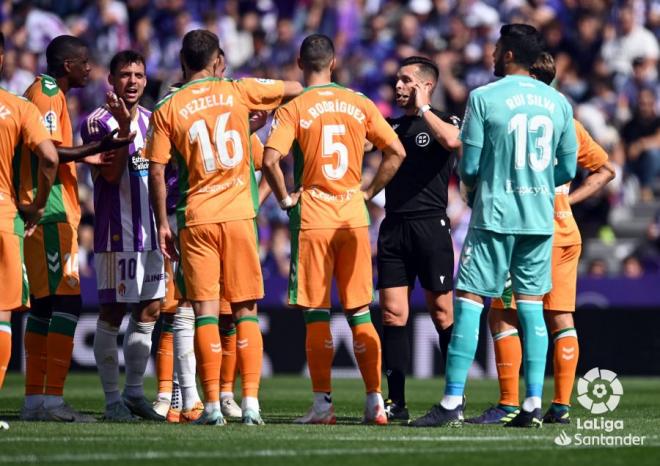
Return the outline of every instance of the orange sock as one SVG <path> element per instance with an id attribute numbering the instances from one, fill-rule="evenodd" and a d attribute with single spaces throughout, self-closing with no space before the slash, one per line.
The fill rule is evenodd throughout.
<path id="1" fill-rule="evenodd" d="M 46 351 L 49 320 L 36 317 L 30 315 L 27 320 L 26 331 L 24 337 L 24 341 L 26 364 L 26 372 L 25 395 L 43 395 L 46 375 Z"/>
<path id="2" fill-rule="evenodd" d="M 330 329 L 330 314 L 328 310 L 309 310 L 304 313 L 306 324 L 306 352 L 313 392 L 318 393 L 331 393 L 331 369 L 334 356 L 333 340 Z"/>
<path id="3" fill-rule="evenodd" d="M 196 354 L 198 357 L 198 363 L 197 365 L 204 391 L 206 403 L 213 402 L 219 402 L 219 379 L 221 364 L 221 351 L 222 353 L 218 323 L 218 318 L 211 316 L 198 316 L 195 321 L 196 333 L 195 343 L 196 345 Z"/>
<path id="4" fill-rule="evenodd" d="M 559 331 L 553 334 L 554 342 L 554 390 L 555 388 L 553 403 L 570 406 L 570 402 L 576 371 L 579 355 L 579 347 L 577 335 L 575 328 L 570 327 Z"/>
<path id="5" fill-rule="evenodd" d="M 0 321 L 0 389 L 3 385 L 5 376 L 11 355 L 12 334 L 11 331 L 11 323 L 7 321 Z"/>
<path id="6" fill-rule="evenodd" d="M 257 316 L 247 316 L 237 319 L 236 324 L 237 334 L 236 347 L 238 363 L 241 372 L 242 396 L 258 398 L 263 357 L 263 340 Z"/>
<path id="7" fill-rule="evenodd" d="M 381 392 L 381 345 L 379 336 L 372 323 L 369 311 L 365 313 L 349 317 L 349 322 L 353 335 L 353 347 L 360 371 L 365 384 L 366 393 Z"/>
<path id="8" fill-rule="evenodd" d="M 171 324 L 163 323 L 159 343 L 156 361 L 156 369 L 158 381 L 158 393 L 172 393 L 173 381 L 173 368 L 174 364 L 173 353 L 173 329 Z"/>
<path id="9" fill-rule="evenodd" d="M 72 356 L 75 331 L 77 325 L 78 317 L 72 314 L 61 312 L 53 312 L 49 328 L 46 349 L 47 358 L 45 395 L 63 396 L 64 384 L 69 371 Z"/>
<path id="10" fill-rule="evenodd" d="M 220 335 L 222 346 L 222 360 L 220 376 L 220 389 L 221 393 L 233 393 L 237 366 L 236 341 L 237 332 L 236 327 L 234 327 L 228 330 L 220 329 Z"/>
<path id="11" fill-rule="evenodd" d="M 519 378 L 520 368 L 522 361 L 522 350 L 520 338 L 516 329 L 512 329 L 493 335 L 498 376 L 500 388 L 500 397 L 499 404 L 510 406 L 519 406 Z"/>

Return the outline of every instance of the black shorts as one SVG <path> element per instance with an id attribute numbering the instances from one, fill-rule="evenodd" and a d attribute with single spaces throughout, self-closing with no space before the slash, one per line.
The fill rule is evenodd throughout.
<path id="1" fill-rule="evenodd" d="M 453 289 L 454 251 L 450 231 L 450 221 L 445 215 L 414 219 L 404 219 L 387 215 L 380 226 L 378 239 L 377 264 L 379 289 L 403 286 L 413 287 L 417 276 L 424 290 L 435 292 L 446 292 Z"/>

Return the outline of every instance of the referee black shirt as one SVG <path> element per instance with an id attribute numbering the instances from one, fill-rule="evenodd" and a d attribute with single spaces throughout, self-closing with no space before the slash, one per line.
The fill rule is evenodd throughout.
<path id="1" fill-rule="evenodd" d="M 443 147 L 434 137 L 424 118 L 416 115 L 405 115 L 395 119 L 387 119 L 399 137 L 406 151 L 406 157 L 394 177 L 385 187 L 386 205 L 385 204 L 386 215 L 403 218 L 421 218 L 440 215 L 445 216 L 448 199 L 448 182 L 455 163 L 455 157 L 452 152 Z M 460 127 L 460 120 L 457 116 L 431 109 L 432 112 L 444 121 Z"/>

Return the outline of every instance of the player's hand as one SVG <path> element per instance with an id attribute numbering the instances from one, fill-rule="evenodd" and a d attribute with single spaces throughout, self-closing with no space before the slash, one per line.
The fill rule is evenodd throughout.
<path id="1" fill-rule="evenodd" d="M 172 261 L 177 261 L 179 258 L 178 252 L 176 249 L 174 236 L 171 231 L 168 225 L 160 226 L 158 233 L 159 239 L 159 244 L 161 251 L 165 258 Z"/>
<path id="2" fill-rule="evenodd" d="M 474 200 L 474 188 L 470 188 L 461 181 L 460 180 L 459 187 L 460 196 L 463 201 L 468 207 L 472 208 Z"/>
<path id="3" fill-rule="evenodd" d="M 88 156 L 80 160 L 82 162 L 93 166 L 102 167 L 111 165 L 115 157 L 115 152 L 103 152 L 105 153 L 100 153 Z"/>
<path id="4" fill-rule="evenodd" d="M 363 197 L 365 202 L 369 202 L 373 197 L 373 193 L 368 189 L 363 189 L 365 190 L 362 190 Z"/>
<path id="5" fill-rule="evenodd" d="M 30 204 L 18 206 L 21 213 L 25 223 L 25 229 L 24 236 L 27 237 L 31 236 L 35 231 L 39 221 L 42 217 L 44 213 L 46 207 L 39 208 L 33 203 Z"/>
<path id="6" fill-rule="evenodd" d="M 131 143 L 134 139 L 136 135 L 136 132 L 132 132 L 127 135 L 129 136 L 116 136 L 118 131 L 116 128 L 115 130 L 103 137 L 103 138 L 100 142 L 100 144 L 98 152 L 108 152 L 116 150 L 121 148 Z"/>
<path id="7" fill-rule="evenodd" d="M 286 210 L 290 210 L 294 208 L 299 202 L 303 189 L 301 186 L 297 191 L 294 192 L 289 195 L 291 197 L 292 203 Z"/>
<path id="8" fill-rule="evenodd" d="M 108 91 L 106 94 L 106 103 L 112 115 L 118 123 L 120 128 L 130 128 L 131 119 L 130 112 L 127 108 L 123 99 L 119 97 L 112 91 Z"/>
<path id="9" fill-rule="evenodd" d="M 250 133 L 253 133 L 257 131 L 265 125 L 268 117 L 268 112 L 264 111 L 256 111 L 250 113 L 249 121 Z"/>
<path id="10" fill-rule="evenodd" d="M 418 81 L 413 84 L 413 89 L 415 101 L 415 108 L 418 110 L 425 105 L 430 105 L 431 101 L 430 88 L 425 84 Z"/>

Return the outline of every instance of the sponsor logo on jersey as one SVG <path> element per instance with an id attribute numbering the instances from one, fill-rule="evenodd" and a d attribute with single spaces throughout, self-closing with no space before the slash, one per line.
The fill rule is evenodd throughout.
<path id="1" fill-rule="evenodd" d="M 44 126 L 45 126 L 47 130 L 51 133 L 53 133 L 57 131 L 57 114 L 53 111 L 48 111 L 43 117 Z"/>

